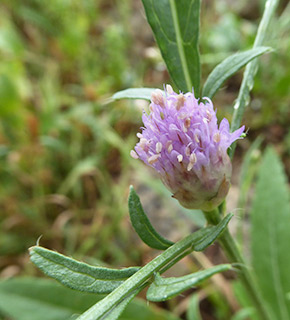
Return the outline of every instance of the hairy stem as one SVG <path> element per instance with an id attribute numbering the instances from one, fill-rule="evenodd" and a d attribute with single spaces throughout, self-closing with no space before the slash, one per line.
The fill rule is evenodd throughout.
<path id="1" fill-rule="evenodd" d="M 219 241 L 222 247 L 231 263 L 238 263 L 237 267 L 240 271 L 239 276 L 242 283 L 252 301 L 261 320 L 271 320 L 269 313 L 258 289 L 256 283 L 239 250 L 237 246 L 235 241 L 229 232 L 228 227 L 220 237 Z M 218 209 L 208 212 L 204 212 L 206 218 L 209 224 L 216 225 L 221 221 L 221 217 Z"/>
<path id="2" fill-rule="evenodd" d="M 80 316 L 76 320 L 98 320 L 103 319 L 104 315 L 112 310 L 112 308 L 118 305 L 127 295 L 136 290 L 139 291 L 140 285 L 143 289 L 143 285 L 147 283 L 156 272 L 160 272 L 161 273 L 165 271 L 174 264 L 176 263 L 186 255 L 193 251 L 194 247 L 192 245 L 196 238 L 196 234 L 191 234 L 173 245 L 150 262 L 127 280 L 102 300 L 98 303 L 93 306 Z"/>

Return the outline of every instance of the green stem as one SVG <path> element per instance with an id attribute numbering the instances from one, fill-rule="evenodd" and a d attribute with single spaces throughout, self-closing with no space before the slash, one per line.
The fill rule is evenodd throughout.
<path id="1" fill-rule="evenodd" d="M 237 267 L 240 271 L 239 276 L 242 283 L 253 302 L 253 304 L 256 308 L 257 312 L 262 320 L 271 320 L 271 318 L 255 282 L 255 280 L 247 267 L 243 258 L 240 253 L 235 241 L 232 237 L 227 228 L 219 238 L 219 241 L 231 263 L 238 263 Z M 218 209 L 208 212 L 204 212 L 204 213 L 209 224 L 216 225 L 221 221 L 221 217 Z"/>
<path id="2" fill-rule="evenodd" d="M 161 254 L 151 261 L 145 266 L 137 272 L 102 300 L 98 303 L 93 306 L 80 316 L 76 320 L 96 320 L 103 319 L 104 315 L 109 312 L 123 300 L 125 296 L 142 286 L 157 272 L 161 273 L 167 270 L 172 264 L 177 262 L 181 259 L 186 255 L 193 251 L 192 243 L 196 240 L 197 235 L 194 233 L 174 244 Z"/>
<path id="3" fill-rule="evenodd" d="M 242 119 L 245 109 L 248 104 L 250 97 L 250 92 L 253 86 L 254 78 L 258 68 L 258 59 L 255 59 L 247 65 L 244 74 L 238 97 L 234 106 L 234 112 L 232 120 L 231 129 L 232 132 L 239 128 L 241 124 Z M 259 25 L 256 37 L 254 43 L 253 48 L 261 46 L 264 42 L 271 19 L 274 13 L 279 1 L 277 0 L 267 0 L 264 11 L 263 16 Z M 231 148 L 229 152 L 231 159 L 234 154 L 236 143 L 234 143 Z"/>

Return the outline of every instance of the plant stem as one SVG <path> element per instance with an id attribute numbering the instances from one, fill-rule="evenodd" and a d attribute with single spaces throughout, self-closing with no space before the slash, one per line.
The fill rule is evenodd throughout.
<path id="1" fill-rule="evenodd" d="M 240 126 L 245 109 L 249 102 L 250 98 L 250 92 L 252 89 L 254 80 L 253 80 L 258 68 L 258 59 L 255 59 L 248 64 L 245 69 L 242 83 L 240 89 L 239 94 L 234 106 L 234 110 L 231 127 L 232 132 L 239 128 Z M 262 18 L 258 28 L 257 34 L 254 43 L 253 48 L 259 47 L 263 44 L 266 37 L 270 21 L 274 13 L 279 1 L 277 0 L 267 0 Z M 233 158 L 234 153 L 235 149 L 236 143 L 233 143 L 229 152 L 230 157 Z"/>
<path id="2" fill-rule="evenodd" d="M 268 311 L 255 282 L 255 280 L 247 267 L 243 258 L 240 253 L 235 241 L 229 232 L 227 227 L 223 234 L 219 237 L 219 241 L 227 256 L 231 263 L 238 263 L 237 267 L 240 271 L 239 276 L 241 281 L 247 292 L 251 298 L 259 316 L 261 320 L 271 320 L 271 318 Z M 221 217 L 218 208 L 210 212 L 204 212 L 206 218 L 209 224 L 216 225 L 221 221 Z"/>
<path id="3" fill-rule="evenodd" d="M 176 243 L 170 247 L 138 271 L 102 300 L 93 306 L 80 316 L 76 320 L 96 320 L 103 319 L 105 315 L 111 311 L 113 307 L 117 306 L 127 295 L 144 285 L 156 272 L 162 273 L 185 256 L 194 250 L 194 247 L 192 246 L 193 242 L 197 240 L 197 235 L 194 233 Z"/>

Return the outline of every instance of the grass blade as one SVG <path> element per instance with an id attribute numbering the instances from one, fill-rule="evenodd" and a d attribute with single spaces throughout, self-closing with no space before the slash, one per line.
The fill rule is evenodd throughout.
<path id="1" fill-rule="evenodd" d="M 252 60 L 265 53 L 269 52 L 272 49 L 269 47 L 258 47 L 246 51 L 234 54 L 228 57 L 215 67 L 208 77 L 205 83 L 203 90 L 202 97 L 208 97 L 211 99 L 222 85 L 224 82 Z"/>
<path id="2" fill-rule="evenodd" d="M 186 317 L 187 320 L 202 320 L 201 315 L 199 309 L 199 295 L 196 293 L 195 292 L 190 298 L 187 310 Z"/>
<path id="3" fill-rule="evenodd" d="M 240 127 L 242 119 L 245 109 L 249 102 L 250 96 L 250 92 L 253 86 L 254 78 L 258 68 L 258 60 L 256 59 L 248 64 L 245 69 L 243 79 L 240 89 L 239 94 L 234 106 L 234 111 L 231 126 L 231 131 L 233 132 Z M 271 19 L 275 11 L 278 4 L 278 0 L 267 0 L 265 4 L 265 8 L 257 33 L 254 43 L 253 48 L 256 48 L 262 46 L 265 40 L 267 34 Z M 233 143 L 229 152 L 231 159 L 233 157 L 235 150 L 236 143 Z"/>
<path id="4" fill-rule="evenodd" d="M 152 248 L 158 249 L 160 250 L 164 250 L 171 246 L 174 243 L 164 238 L 154 229 L 144 211 L 141 203 L 140 199 L 132 186 L 131 185 L 130 192 L 128 202 L 130 216 L 131 222 L 135 230 L 144 243 L 145 243 Z"/>

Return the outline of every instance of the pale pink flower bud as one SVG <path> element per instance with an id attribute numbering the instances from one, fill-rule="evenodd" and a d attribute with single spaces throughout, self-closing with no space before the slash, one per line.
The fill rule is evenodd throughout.
<path id="1" fill-rule="evenodd" d="M 218 127 L 216 114 L 210 99 L 204 98 L 202 102 L 195 98 L 193 93 L 177 94 L 168 85 L 164 96 L 161 90 L 153 91 L 150 114 L 143 113 L 144 128 L 139 136 L 141 141 L 136 145 L 135 150 L 131 155 L 135 158 L 139 157 L 144 162 L 155 169 L 159 174 L 163 182 L 180 204 L 187 208 L 209 211 L 221 204 L 228 192 L 232 170 L 231 161 L 226 151 L 234 141 L 240 138 L 244 130 L 244 126 L 232 133 L 230 131 L 228 120 L 224 118 Z"/>

